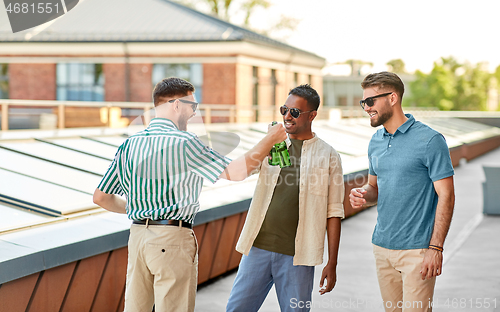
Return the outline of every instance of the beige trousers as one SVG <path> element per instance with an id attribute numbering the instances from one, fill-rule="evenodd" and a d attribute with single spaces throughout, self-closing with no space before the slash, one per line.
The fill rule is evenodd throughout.
<path id="1" fill-rule="evenodd" d="M 156 312 L 178 312 L 194 311 L 197 282 L 197 270 L 198 264 L 197 243 L 193 230 L 177 226 L 153 225 L 139 225 L 133 224 L 131 228 L 128 246 L 128 261 L 125 298 L 125 312 L 151 312 L 154 304 Z"/>
<path id="2" fill-rule="evenodd" d="M 420 272 L 424 256 L 427 249 L 399 250 L 392 250 L 373 245 L 373 250 L 375 258 L 378 279 L 384 306 L 386 312 L 401 311 L 407 312 L 426 311 L 432 311 L 432 304 L 435 281 L 435 277 L 430 279 L 422 280 Z"/>

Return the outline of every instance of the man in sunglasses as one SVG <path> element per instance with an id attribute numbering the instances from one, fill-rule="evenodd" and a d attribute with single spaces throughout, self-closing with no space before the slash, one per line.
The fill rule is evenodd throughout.
<path id="1" fill-rule="evenodd" d="M 171 77 L 163 80 L 156 85 L 153 92 L 156 116 L 145 130 L 129 137 L 118 149 L 115 158 L 94 194 L 94 202 L 109 211 L 120 213 L 126 213 L 133 222 L 131 227 L 128 248 L 129 253 L 125 294 L 125 311 L 152 311 L 153 305 L 156 311 L 194 311 L 197 280 L 198 259 L 196 238 L 192 229 L 193 220 L 200 206 L 198 201 L 204 178 L 214 183 L 220 178 L 238 181 L 245 178 L 260 165 L 274 144 L 281 142 L 287 137 L 283 125 L 271 126 L 267 135 L 255 147 L 239 158 L 232 161 L 203 144 L 195 134 L 186 132 L 188 120 L 195 115 L 197 104 L 193 94 L 195 90 L 192 84 L 180 78 Z M 125 200 L 116 195 L 126 195 Z"/>
<path id="2" fill-rule="evenodd" d="M 314 278 L 314 266 L 323 263 L 325 232 L 328 237 L 328 263 L 323 269 L 320 284 L 320 293 L 324 294 L 332 290 L 336 282 L 336 268 L 340 234 L 340 219 L 344 217 L 343 201 L 344 195 L 344 187 L 341 161 L 338 153 L 328 144 L 316 136 L 311 129 L 312 122 L 316 116 L 320 101 L 318 93 L 308 85 L 301 85 L 291 90 L 284 106 L 280 108 L 286 130 L 289 136 L 287 143 L 291 163 L 289 167 L 270 166 L 267 160 L 263 162 L 254 196 L 250 206 L 246 220 L 236 248 L 243 255 L 227 306 L 226 311 L 249 312 L 258 311 L 274 283 L 281 311 L 309 311 L 312 304 L 311 300 Z"/>
<path id="3" fill-rule="evenodd" d="M 360 188 L 353 189 L 350 194 L 350 203 L 354 209 L 377 204 L 378 216 L 372 239 L 379 284 L 386 311 L 431 311 L 435 280 L 442 272 L 443 246 L 450 224 L 454 207 L 453 169 L 448 148 L 443 135 L 418 121 L 410 114 L 404 114 L 401 106 L 404 89 L 403 82 L 395 73 L 381 72 L 366 76 L 362 84 L 364 100 L 360 101 L 361 106 L 370 117 L 370 122 L 373 127 L 384 126 L 373 135 L 368 149 L 369 165 L 368 184 Z"/>

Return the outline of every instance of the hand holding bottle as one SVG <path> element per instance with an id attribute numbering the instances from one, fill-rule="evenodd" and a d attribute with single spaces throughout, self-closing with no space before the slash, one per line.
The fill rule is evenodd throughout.
<path id="1" fill-rule="evenodd" d="M 283 141 L 287 138 L 286 130 L 282 124 L 278 124 L 275 122 L 272 123 L 274 124 L 270 125 L 269 124 L 267 136 L 268 137 L 272 140 L 273 144 L 276 144 Z"/>
<path id="2" fill-rule="evenodd" d="M 270 154 L 269 163 L 269 164 L 274 166 L 279 164 L 280 168 L 287 167 L 291 165 L 290 160 L 290 158 L 286 143 L 284 139 L 280 142 L 275 144 L 271 150 Z M 271 129 L 276 126 L 277 122 L 273 120 L 272 126 L 271 124 L 270 129 Z"/>

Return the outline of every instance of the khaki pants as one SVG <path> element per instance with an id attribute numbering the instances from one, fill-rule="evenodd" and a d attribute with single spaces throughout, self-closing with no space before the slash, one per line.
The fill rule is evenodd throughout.
<path id="1" fill-rule="evenodd" d="M 193 230 L 177 226 L 153 225 L 139 225 L 133 224 L 130 229 L 128 262 L 125 298 L 125 312 L 151 312 L 154 304 L 157 312 L 178 312 L 194 311 L 197 282 L 197 274 L 198 260 L 196 239 Z"/>
<path id="2" fill-rule="evenodd" d="M 399 250 L 392 250 L 373 245 L 373 250 L 376 262 L 377 274 L 384 306 L 386 312 L 401 311 L 407 312 L 420 311 L 432 311 L 432 304 L 435 281 L 435 277 L 431 279 L 422 280 L 420 272 L 424 256 L 427 249 Z"/>

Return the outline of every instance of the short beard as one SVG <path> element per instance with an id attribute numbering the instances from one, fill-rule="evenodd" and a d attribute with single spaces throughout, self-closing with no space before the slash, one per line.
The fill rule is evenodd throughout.
<path id="1" fill-rule="evenodd" d="M 381 115 L 377 113 L 378 114 L 378 118 L 377 120 L 371 119 L 370 122 L 372 127 L 377 127 L 384 124 L 386 122 L 393 116 L 393 111 L 391 110 L 388 111 L 382 114 Z"/>

